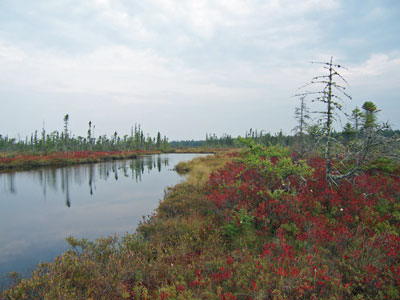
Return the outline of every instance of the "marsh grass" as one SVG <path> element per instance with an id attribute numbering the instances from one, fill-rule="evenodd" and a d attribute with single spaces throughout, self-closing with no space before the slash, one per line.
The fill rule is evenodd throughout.
<path id="1" fill-rule="evenodd" d="M 181 162 L 176 165 L 175 169 L 180 175 L 187 174 L 187 180 L 186 182 L 190 185 L 197 187 L 203 187 L 208 180 L 211 173 L 216 171 L 224 167 L 226 163 L 232 161 L 232 157 L 224 153 L 216 153 L 218 154 L 199 157 L 187 162 Z"/>

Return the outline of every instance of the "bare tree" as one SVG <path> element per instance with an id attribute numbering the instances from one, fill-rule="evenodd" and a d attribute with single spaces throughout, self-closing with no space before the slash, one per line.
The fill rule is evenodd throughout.
<path id="1" fill-rule="evenodd" d="M 299 124 L 292 130 L 295 131 L 299 138 L 300 146 L 300 155 L 303 155 L 304 151 L 304 143 L 305 145 L 304 137 L 304 133 L 309 125 L 309 121 L 311 118 L 309 109 L 305 101 L 305 96 L 301 96 L 303 97 L 300 97 L 300 106 L 299 106 L 295 108 L 295 118 Z"/>
<path id="2" fill-rule="evenodd" d="M 303 93 L 297 94 L 297 96 L 304 97 L 310 95 L 314 96 L 312 102 L 319 102 L 326 105 L 326 110 L 318 112 L 321 116 L 319 120 L 323 125 L 323 132 L 326 140 L 325 145 L 326 175 L 327 181 L 331 182 L 332 180 L 331 156 L 332 142 L 332 129 L 336 111 L 341 111 L 343 98 L 350 99 L 352 98 L 345 92 L 346 87 L 338 83 L 337 80 L 341 81 L 348 85 L 347 81 L 343 77 L 338 71 L 340 69 L 347 69 L 342 66 L 333 63 L 333 58 L 332 56 L 329 62 L 311 62 L 314 64 L 322 64 L 324 69 L 326 69 L 328 74 L 314 77 L 310 82 L 300 89 L 310 86 L 318 86 L 321 88 L 316 91 L 307 91 Z"/>
<path id="3" fill-rule="evenodd" d="M 63 150 L 66 151 L 68 150 L 68 143 L 69 137 L 68 128 L 69 116 L 70 115 L 66 114 L 63 119 L 64 121 L 64 139 Z"/>
<path id="4" fill-rule="evenodd" d="M 64 117 L 64 137 L 67 141 L 68 137 L 68 128 L 69 116 L 67 113 Z"/>

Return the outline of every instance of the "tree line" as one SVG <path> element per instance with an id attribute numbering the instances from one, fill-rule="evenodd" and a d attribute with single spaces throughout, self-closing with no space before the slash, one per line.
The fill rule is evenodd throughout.
<path id="1" fill-rule="evenodd" d="M 338 70 L 345 69 L 342 65 L 334 64 L 332 59 L 328 62 L 319 62 L 327 72 L 314 78 L 301 89 L 308 88 L 303 92 L 295 95 L 300 97 L 300 104 L 295 109 L 294 119 L 298 122 L 291 135 L 286 135 L 281 130 L 277 133 L 273 134 L 265 130 L 247 130 L 243 136 L 247 139 L 251 138 L 255 143 L 276 146 L 293 147 L 300 156 L 317 152 L 324 152 L 326 163 L 326 177 L 331 181 L 355 172 L 366 162 L 381 157 L 399 158 L 399 149 L 400 131 L 391 129 L 388 123 L 378 123 L 378 116 L 379 110 L 373 101 L 366 101 L 361 108 L 356 107 L 349 115 L 345 113 L 348 119 L 341 131 L 335 131 L 334 121 L 340 121 L 339 113 L 343 111 L 342 103 L 346 100 L 351 100 L 351 96 L 347 94 L 346 89 L 347 82 Z M 153 149 L 166 150 L 173 148 L 230 148 L 243 146 L 239 138 L 235 138 L 226 133 L 219 137 L 214 133 L 206 133 L 205 140 L 193 140 L 169 141 L 165 134 L 162 138 L 160 131 L 154 138 L 144 133 L 139 123 L 131 127 L 131 132 L 121 137 L 115 132 L 112 136 L 102 135 L 95 136 L 95 126 L 89 120 L 87 136 L 74 136 L 69 129 L 69 114 L 63 117 L 64 126 L 61 132 L 55 130 L 48 134 L 43 126 L 41 132 L 36 131 L 23 140 L 0 135 L 0 152 L 33 152 L 82 151 L 149 150 Z M 331 159 L 339 153 L 346 153 L 343 162 L 350 162 L 354 165 L 353 169 L 339 175 L 337 170 L 332 169 Z M 318 102 L 325 107 L 322 111 L 312 112 L 307 103 L 307 98 L 311 98 L 311 103 Z M 317 89 L 309 89 L 316 86 Z"/>
<path id="2" fill-rule="evenodd" d="M 130 135 L 119 136 L 116 131 L 112 136 L 101 135 L 95 136 L 95 127 L 89 120 L 87 136 L 74 136 L 69 129 L 69 116 L 65 114 L 63 131 L 53 131 L 48 134 L 44 128 L 39 132 L 37 130 L 23 140 L 9 137 L 0 134 L 0 152 L 53 152 L 84 151 L 91 150 L 95 151 L 138 150 L 162 150 L 188 148 L 227 148 L 242 147 L 243 145 L 238 139 L 227 133 L 218 136 L 214 133 L 206 133 L 205 139 L 199 140 L 177 140 L 171 141 L 165 136 L 161 136 L 160 132 L 154 137 L 145 134 L 139 123 L 131 127 Z M 298 151 L 301 144 L 300 152 L 309 152 L 315 150 L 323 141 L 323 130 L 319 123 L 311 123 L 310 110 L 303 99 L 301 105 L 296 108 L 295 115 L 298 125 L 293 129 L 294 134 L 286 134 L 281 130 L 275 133 L 264 130 L 250 129 L 245 131 L 244 135 L 246 139 L 251 138 L 254 142 L 267 146 L 295 147 Z M 363 123 L 363 112 L 357 107 L 352 114 L 353 123 L 347 122 L 342 131 L 332 130 L 331 135 L 334 140 L 348 145 L 355 139 L 359 139 L 365 135 L 365 129 Z M 381 133 L 389 139 L 400 135 L 400 130 L 393 130 L 389 128 Z M 373 125 L 372 118 L 369 113 L 367 123 Z M 375 119 L 379 109 L 373 112 Z"/>
<path id="3" fill-rule="evenodd" d="M 119 136 L 116 131 L 112 136 L 102 135 L 95 136 L 95 127 L 90 120 L 88 126 L 87 136 L 76 136 L 72 134 L 69 128 L 69 115 L 67 114 L 63 117 L 64 124 L 63 131 L 59 132 L 57 130 L 47 133 L 44 126 L 39 134 L 37 130 L 29 136 L 31 137 L 26 136 L 24 140 L 14 138 L 10 138 L 6 135 L 4 136 L 0 134 L 0 151 L 5 152 L 52 152 L 85 151 L 89 150 L 98 151 L 135 150 L 149 150 L 153 149 L 166 150 L 170 147 L 167 136 L 162 137 L 160 132 L 154 137 L 145 134 L 139 123 L 131 127 L 130 135 Z"/>

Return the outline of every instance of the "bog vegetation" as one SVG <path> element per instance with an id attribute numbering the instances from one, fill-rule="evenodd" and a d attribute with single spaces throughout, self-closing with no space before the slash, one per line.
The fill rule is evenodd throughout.
<path id="1" fill-rule="evenodd" d="M 71 249 L 51 262 L 39 266 L 30 279 L 16 280 L 15 285 L 3 294 L 3 299 L 386 299 L 400 298 L 400 168 L 394 164 L 376 162 L 369 165 L 359 174 L 332 187 L 325 177 L 325 160 L 317 156 L 300 161 L 287 148 L 262 146 L 248 140 L 249 150 L 224 156 L 225 167 L 216 171 L 204 182 L 205 170 L 220 168 L 220 157 L 204 158 L 191 167 L 195 170 L 190 181 L 170 188 L 154 215 L 144 220 L 135 234 L 91 241 L 68 238 Z M 335 167 L 339 161 L 333 160 Z"/>
<path id="2" fill-rule="evenodd" d="M 52 262 L 39 265 L 30 278 L 21 279 L 14 273 L 15 284 L 2 294 L 2 299 L 217 299 L 225 300 L 244 299 L 400 299 L 400 190 L 399 139 L 397 132 L 378 122 L 378 109 L 373 102 L 366 101 L 361 109 L 355 108 L 341 133 L 334 132 L 331 120 L 341 108 L 334 93 L 333 79 L 337 72 L 332 61 L 325 63 L 328 73 L 323 82 L 324 86 L 320 91 L 303 93 L 295 116 L 299 122 L 293 137 L 275 136 L 281 142 L 264 146 L 264 135 L 238 139 L 245 146 L 242 150 L 197 159 L 189 163 L 180 164 L 175 168 L 181 172 L 189 172 L 187 181 L 169 189 L 154 214 L 144 219 L 135 233 L 89 241 L 67 238 L 71 248 Z M 317 124 L 312 124 L 306 99 L 315 93 L 328 109 Z M 290 147 L 285 147 L 285 140 L 290 142 Z"/>

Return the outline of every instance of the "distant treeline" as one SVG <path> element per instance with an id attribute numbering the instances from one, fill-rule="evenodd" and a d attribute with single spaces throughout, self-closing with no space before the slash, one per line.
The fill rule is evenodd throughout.
<path id="1" fill-rule="evenodd" d="M 166 136 L 162 137 L 159 131 L 156 137 L 152 137 L 145 135 L 139 123 L 132 126 L 130 135 L 125 135 L 121 137 L 116 132 L 111 136 L 103 135 L 95 136 L 94 131 L 95 127 L 90 120 L 88 126 L 87 136 L 75 136 L 69 130 L 69 118 L 68 114 L 64 116 L 64 129 L 62 132 L 56 131 L 49 133 L 43 128 L 40 133 L 36 130 L 31 136 L 24 139 L 9 138 L 8 136 L 0 134 L 0 151 L 5 152 L 54 152 L 85 151 L 89 150 L 98 151 L 133 150 L 148 150 L 155 149 L 166 150 L 169 146 L 168 140 Z"/>
<path id="2" fill-rule="evenodd" d="M 321 132 L 321 128 L 317 125 L 310 125 L 301 137 L 298 133 L 291 135 L 284 134 L 282 130 L 277 133 L 271 133 L 264 130 L 259 131 L 251 129 L 245 132 L 244 138 L 251 138 L 255 143 L 267 146 L 275 146 L 277 145 L 286 147 L 290 147 L 298 144 L 300 139 L 307 143 L 314 144 L 324 138 Z M 234 138 L 228 134 L 223 134 L 220 138 L 215 134 L 206 134 L 206 140 L 189 140 L 173 141 L 169 142 L 169 148 L 194 148 L 198 147 L 211 148 L 227 148 L 240 147 L 244 146 L 240 143 L 238 138 Z M 350 140 L 355 138 L 355 136 L 362 137 L 364 129 L 360 129 L 358 133 L 346 127 L 341 132 L 333 131 L 332 136 L 335 140 L 344 142 L 345 143 Z M 400 136 L 400 130 L 387 129 L 382 133 L 386 137 Z"/>
<path id="3" fill-rule="evenodd" d="M 171 141 L 169 144 L 171 148 L 189 148 L 194 147 L 217 148 L 226 148 L 241 147 L 242 145 L 238 142 L 238 138 L 234 138 L 230 135 L 225 133 L 219 138 L 214 132 L 213 134 L 207 133 L 205 140 L 191 140 Z M 286 136 L 281 132 L 275 134 L 267 133 L 263 133 L 264 131 L 251 130 L 245 132 L 244 138 L 251 138 L 258 143 L 268 145 L 285 145 L 287 146 L 291 144 L 290 139 L 293 137 Z"/>
<path id="4" fill-rule="evenodd" d="M 130 135 L 119 136 L 116 131 L 113 136 L 99 135 L 96 137 L 94 133 L 95 127 L 90 121 L 88 125 L 87 137 L 77 136 L 73 135 L 68 128 L 69 117 L 67 114 L 64 118 L 64 130 L 60 132 L 55 130 L 48 134 L 44 128 L 40 132 L 36 131 L 23 139 L 10 138 L 6 135 L 0 134 L 0 152 L 55 152 L 84 151 L 91 150 L 95 151 L 136 150 L 152 150 L 156 149 L 165 151 L 170 149 L 189 148 L 226 148 L 241 147 L 242 145 L 238 142 L 238 138 L 234 138 L 230 135 L 226 133 L 219 137 L 214 132 L 213 134 L 207 133 L 204 140 L 187 140 L 173 141 L 169 142 L 166 136 L 162 137 L 159 131 L 155 137 L 150 137 L 148 133 L 145 135 L 139 123 L 131 127 Z M 288 147 L 292 146 L 299 142 L 299 134 L 289 135 L 285 134 L 281 131 L 277 133 L 273 134 L 264 130 L 260 131 L 251 129 L 244 133 L 244 138 L 252 138 L 256 143 L 266 145 L 278 145 Z M 307 131 L 303 134 L 302 139 L 310 143 L 315 143 L 315 140 L 321 138 L 320 128 L 316 125 L 309 126 Z M 332 135 L 335 139 L 345 141 L 351 139 L 355 132 L 346 128 L 341 132 L 333 132 Z M 400 136 L 400 130 L 388 130 L 383 133 L 389 137 L 396 135 Z"/>
<path id="5" fill-rule="evenodd" d="M 157 149 L 165 151 L 170 149 L 193 148 L 227 148 L 242 147 L 237 138 L 233 138 L 231 135 L 225 134 L 219 137 L 215 134 L 206 134 L 206 139 L 202 140 L 187 140 L 173 141 L 169 142 L 166 136 L 161 137 L 160 131 L 155 138 L 145 135 L 139 124 L 133 127 L 130 135 L 125 135 L 121 137 L 116 132 L 110 137 L 103 135 L 95 137 L 89 131 L 87 137 L 77 136 L 56 131 L 46 134 L 45 130 L 41 131 L 40 136 L 36 130 L 29 138 L 27 137 L 23 140 L 14 138 L 10 138 L 6 135 L 0 134 L 0 152 L 49 152 L 88 151 L 86 150 L 101 151 L 130 150 L 152 150 Z M 250 129 L 244 136 L 246 138 L 252 138 L 256 143 L 264 145 L 278 145 L 288 147 L 295 145 L 298 141 L 298 135 L 286 135 L 281 131 L 278 133 L 272 134 L 268 132 L 260 131 Z M 333 137 L 339 140 L 347 141 L 353 133 L 345 130 L 341 132 L 334 132 Z M 321 135 L 311 129 L 308 133 L 304 134 L 303 139 L 308 140 L 312 143 Z M 384 133 L 388 137 L 396 135 L 400 136 L 400 130 L 389 130 Z"/>

